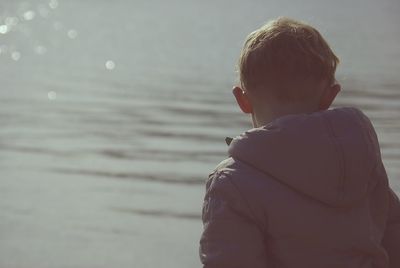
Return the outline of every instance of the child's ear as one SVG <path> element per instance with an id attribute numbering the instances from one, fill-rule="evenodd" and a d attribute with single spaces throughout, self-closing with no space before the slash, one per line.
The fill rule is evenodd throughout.
<path id="1" fill-rule="evenodd" d="M 233 91 L 232 91 L 235 97 L 237 102 L 243 113 L 252 113 L 252 106 L 247 93 L 239 87 L 238 88 L 237 86 L 233 88 Z"/>
<path id="2" fill-rule="evenodd" d="M 339 92 L 340 92 L 341 88 L 340 84 L 336 83 L 335 84 L 328 86 L 325 90 L 323 94 L 320 99 L 319 110 L 327 110 L 331 105 Z"/>

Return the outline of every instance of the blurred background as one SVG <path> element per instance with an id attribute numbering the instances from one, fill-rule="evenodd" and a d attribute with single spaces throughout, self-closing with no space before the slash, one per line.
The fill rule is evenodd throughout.
<path id="1" fill-rule="evenodd" d="M 203 226 L 200 217 L 207 176 L 216 165 L 227 156 L 224 136 L 235 136 L 252 127 L 250 118 L 240 113 L 231 94 L 231 88 L 237 81 L 235 66 L 243 41 L 247 35 L 270 19 L 283 15 L 306 21 L 319 29 L 342 61 L 336 75 L 343 88 L 334 106 L 358 106 L 370 117 L 377 131 L 385 164 L 393 189 L 400 194 L 400 16 L 400 2 L 396 0 L 340 0 L 334 1 L 238 0 L 168 0 L 111 0 L 0 0 L 0 267 L 117 267 L 172 267 L 176 268 L 199 267 L 198 246 Z"/>

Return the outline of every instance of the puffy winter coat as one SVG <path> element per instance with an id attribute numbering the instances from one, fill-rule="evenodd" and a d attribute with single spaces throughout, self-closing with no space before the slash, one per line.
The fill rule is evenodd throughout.
<path id="1" fill-rule="evenodd" d="M 400 268 L 400 200 L 388 185 L 388 179 L 381 157 L 377 136 L 369 119 L 358 108 L 342 107 L 309 114 L 300 114 L 283 116 L 262 127 L 252 129 L 233 139 L 229 147 L 229 158 L 219 164 L 207 180 L 202 215 L 204 228 L 200 241 L 199 253 L 203 268 Z"/>

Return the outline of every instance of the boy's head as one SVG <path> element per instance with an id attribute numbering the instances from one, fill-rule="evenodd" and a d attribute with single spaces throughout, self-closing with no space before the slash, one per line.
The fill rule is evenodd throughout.
<path id="1" fill-rule="evenodd" d="M 327 43 L 316 29 L 304 23 L 287 18 L 279 18 L 268 23 L 248 36 L 242 49 L 238 64 L 240 79 L 240 87 L 235 87 L 234 93 L 238 101 L 242 98 L 249 102 L 253 109 L 243 109 L 243 105 L 239 104 L 244 112 L 256 112 L 268 108 L 278 110 L 273 106 L 280 107 L 285 106 L 286 113 L 292 113 L 290 106 L 294 109 L 319 110 L 328 108 L 341 88 L 335 81 L 335 71 L 339 60 L 332 51 Z M 269 111 L 278 115 L 280 111 Z"/>

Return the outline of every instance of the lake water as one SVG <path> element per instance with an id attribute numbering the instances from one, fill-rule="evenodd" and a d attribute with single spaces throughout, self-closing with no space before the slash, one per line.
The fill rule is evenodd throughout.
<path id="1" fill-rule="evenodd" d="M 235 136 L 252 127 L 250 118 L 240 113 L 231 94 L 231 87 L 236 83 L 235 64 L 245 36 L 271 18 L 284 15 L 304 20 L 317 27 L 326 38 L 341 59 L 337 75 L 344 88 L 334 105 L 357 105 L 370 117 L 377 131 L 384 160 L 392 187 L 400 194 L 400 51 L 398 46 L 400 39 L 400 2 L 394 0 L 316 1 L 252 1 L 204 0 L 96 1 L 90 0 L 36 1 L 2 0 L 0 6 L 0 267 L 139 267 L 199 267 L 198 243 L 202 228 L 200 216 L 207 175 L 226 155 L 225 136 Z"/>

